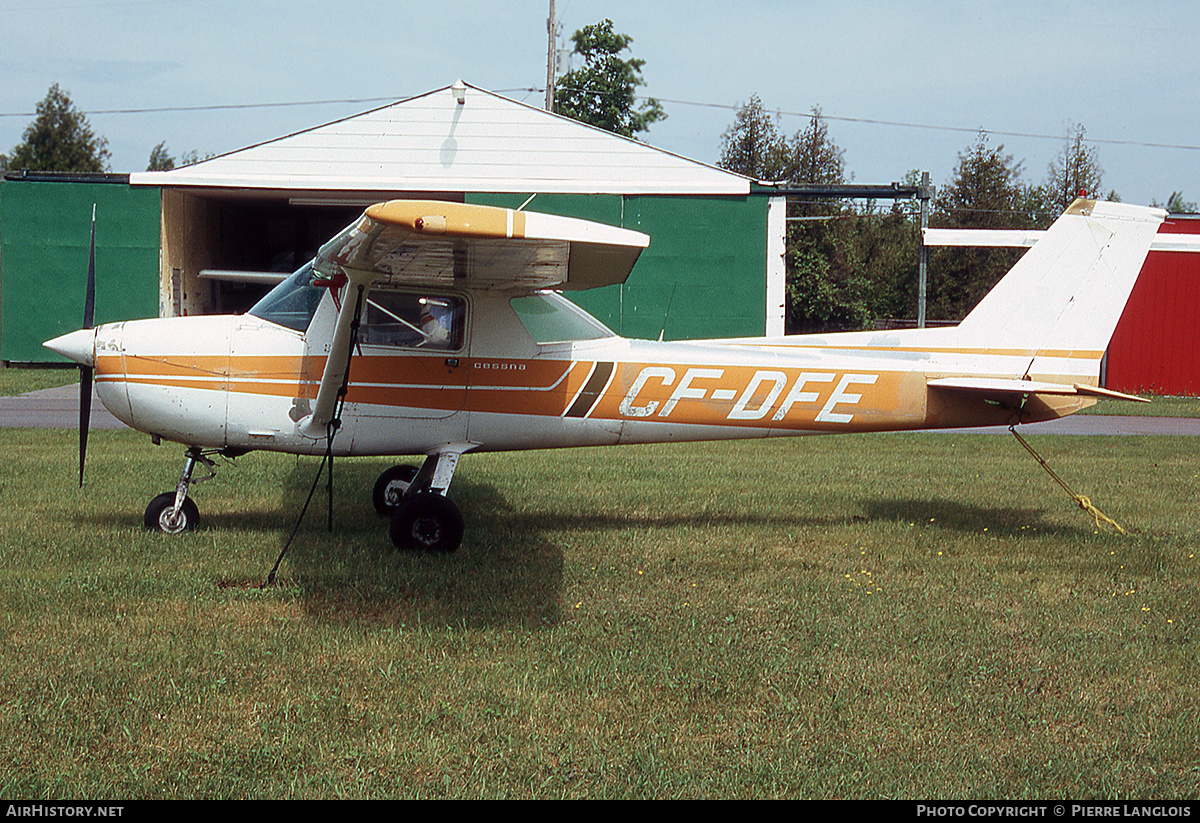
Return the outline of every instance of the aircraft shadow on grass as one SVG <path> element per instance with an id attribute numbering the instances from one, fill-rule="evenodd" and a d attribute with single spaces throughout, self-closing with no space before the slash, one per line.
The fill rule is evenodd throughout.
<path id="1" fill-rule="evenodd" d="M 980 506 L 947 499 L 895 498 L 886 499 L 865 498 L 860 501 L 864 512 L 863 519 L 871 521 L 893 521 L 931 527 L 941 531 L 977 534 L 987 531 L 992 537 L 1019 537 L 1036 535 L 1075 538 L 1091 534 L 1095 530 L 1086 521 L 1078 525 L 1053 522 L 1046 519 L 1046 509 Z"/>
<path id="2" fill-rule="evenodd" d="M 366 493 L 379 467 L 375 462 L 339 461 L 335 464 L 334 534 L 327 532 L 328 500 L 324 478 L 317 483 L 311 503 L 290 550 L 281 582 L 300 588 L 306 615 L 324 622 L 461 628 L 508 627 L 537 630 L 558 624 L 563 612 L 564 548 L 547 534 L 564 531 L 585 533 L 778 526 L 801 532 L 885 520 L 945 532 L 1014 538 L 1037 535 L 1079 539 L 1092 533 L 1091 524 L 1070 525 L 1046 520 L 1044 508 L 979 506 L 946 499 L 896 498 L 862 498 L 859 516 L 740 512 L 651 513 L 594 508 L 572 511 L 557 509 L 517 510 L 497 486 L 461 477 L 456 487 L 464 515 L 475 528 L 460 551 L 449 557 L 424 552 L 398 551 L 378 541 L 379 519 Z M 274 507 L 210 512 L 202 530 L 278 535 L 268 545 L 281 548 L 290 531 L 280 534 L 280 522 L 294 523 L 313 484 L 316 461 L 298 462 L 283 478 L 280 501 Z M 262 584 L 273 557 L 264 556 L 262 568 L 247 568 L 239 578 L 217 581 L 222 588 L 253 588 Z M 91 527 L 121 528 L 128 522 L 128 514 L 116 511 L 77 517 Z"/>

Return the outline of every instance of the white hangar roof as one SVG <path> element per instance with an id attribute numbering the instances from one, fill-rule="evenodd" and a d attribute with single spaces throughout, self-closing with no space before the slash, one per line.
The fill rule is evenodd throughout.
<path id="1" fill-rule="evenodd" d="M 360 114 L 169 171 L 132 173 L 131 185 L 284 190 L 565 193 L 586 194 L 674 194 L 743 195 L 750 192 L 749 178 L 692 160 L 460 83 Z"/>

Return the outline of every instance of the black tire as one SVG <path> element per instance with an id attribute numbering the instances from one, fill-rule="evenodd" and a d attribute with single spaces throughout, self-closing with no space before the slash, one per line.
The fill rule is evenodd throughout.
<path id="1" fill-rule="evenodd" d="M 389 531 L 393 545 L 400 549 L 430 552 L 453 552 L 459 547 L 464 533 L 464 522 L 460 511 L 451 501 L 442 495 L 432 492 L 420 492 L 404 498 L 392 514 Z"/>
<path id="2" fill-rule="evenodd" d="M 418 472 L 418 467 L 405 464 L 390 467 L 381 474 L 377 480 L 373 489 L 372 500 L 375 509 L 380 516 L 390 516 L 401 501 Z"/>
<path id="3" fill-rule="evenodd" d="M 178 519 L 173 522 L 170 517 L 170 512 L 175 503 L 176 492 L 168 492 L 159 495 L 152 500 L 145 511 L 144 524 L 146 529 L 163 533 L 175 534 L 194 529 L 198 521 L 198 508 L 190 497 L 186 497 L 178 513 Z"/>

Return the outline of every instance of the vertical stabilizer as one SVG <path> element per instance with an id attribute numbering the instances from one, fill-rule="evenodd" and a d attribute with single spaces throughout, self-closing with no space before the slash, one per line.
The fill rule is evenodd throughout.
<path id="1" fill-rule="evenodd" d="M 1098 362 L 1111 338 L 1159 226 L 1166 214 L 1162 209 L 1078 199 L 1067 210 L 958 326 L 960 346 L 1032 351 L 1029 374 L 1039 374 L 1038 357 L 1073 352 Z"/>

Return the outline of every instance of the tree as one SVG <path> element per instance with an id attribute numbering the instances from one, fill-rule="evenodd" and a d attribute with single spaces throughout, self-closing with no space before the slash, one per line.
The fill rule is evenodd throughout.
<path id="1" fill-rule="evenodd" d="M 778 181 L 787 179 L 790 149 L 786 139 L 777 128 L 778 117 L 772 119 L 756 94 L 736 112 L 734 123 L 721 135 L 721 155 L 718 165 L 722 168 L 762 181 Z"/>
<path id="2" fill-rule="evenodd" d="M 167 152 L 165 141 L 158 144 L 152 149 L 146 171 L 164 171 L 174 169 L 176 164 L 174 158 Z"/>
<path id="3" fill-rule="evenodd" d="M 827 331 L 865 328 L 871 321 L 874 285 L 869 278 L 866 263 L 866 236 L 862 224 L 865 217 L 841 200 L 822 199 L 789 203 L 788 215 L 794 219 L 788 230 L 786 246 L 787 294 L 786 325 L 789 331 Z M 830 137 L 819 107 L 813 107 L 807 125 L 787 141 L 783 175 L 790 186 L 827 186 L 845 183 L 843 152 Z"/>
<path id="4" fill-rule="evenodd" d="M 807 126 L 796 134 L 791 146 L 791 156 L 788 171 L 789 182 L 793 185 L 822 186 L 837 185 L 845 182 L 844 169 L 844 151 L 831 140 L 819 106 L 813 106 Z"/>
<path id="5" fill-rule="evenodd" d="M 1182 191 L 1173 191 L 1166 204 L 1161 204 L 1156 201 L 1152 201 L 1150 205 L 1159 208 L 1163 208 L 1171 214 L 1195 214 L 1200 208 L 1195 202 L 1187 201 L 1183 199 Z"/>
<path id="6" fill-rule="evenodd" d="M 981 130 L 974 144 L 961 153 L 951 179 L 939 192 L 934 202 L 932 220 L 937 226 L 961 228 L 1032 228 L 1044 223 L 1042 190 L 1021 184 L 1022 165 L 1004 152 L 1003 145 L 990 147 L 987 133 Z M 966 315 L 1020 257 L 1022 250 L 966 247 L 937 249 L 931 256 L 927 314 L 930 318 L 956 320 Z"/>
<path id="7" fill-rule="evenodd" d="M 103 172 L 108 170 L 109 153 L 106 139 L 95 134 L 82 113 L 77 110 L 67 94 L 55 83 L 37 107 L 35 119 L 26 129 L 21 143 L 13 149 L 9 162 L 10 169 L 17 170 L 71 172 Z"/>
<path id="8" fill-rule="evenodd" d="M 195 164 L 215 157 L 216 155 L 212 153 L 207 153 L 203 155 L 196 149 L 185 151 L 180 159 L 180 163 L 185 166 Z"/>
<path id="9" fill-rule="evenodd" d="M 890 315 L 896 277 L 870 265 L 881 235 L 895 236 L 897 228 L 905 223 L 902 215 L 887 220 L 857 212 L 838 199 L 790 202 L 785 254 L 787 307 L 785 325 L 788 333 L 865 328 L 879 311 Z M 734 123 L 723 133 L 720 166 L 762 181 L 782 182 L 794 186 L 829 186 L 845 182 L 844 153 L 830 137 L 819 107 L 812 108 L 808 124 L 788 140 L 756 95 L 736 112 Z M 880 274 L 883 287 L 873 280 Z"/>
<path id="10" fill-rule="evenodd" d="M 649 98 L 635 109 L 635 89 L 645 84 L 640 74 L 645 61 L 632 58 L 623 61 L 618 55 L 629 47 L 633 39 L 627 35 L 614 33 L 612 20 L 606 20 L 576 31 L 572 37 L 574 52 L 584 58 L 584 66 L 565 75 L 557 81 L 555 95 L 555 112 L 626 137 L 648 130 L 653 123 L 667 118 L 658 100 Z"/>
<path id="11" fill-rule="evenodd" d="M 1028 228 L 1032 217 L 1028 211 L 1028 190 L 1021 184 L 1022 164 L 1014 161 L 1012 155 L 1004 153 L 1004 145 L 990 147 L 988 133 L 980 131 L 974 144 L 958 155 L 958 161 L 950 181 L 938 193 L 934 203 L 938 218 L 947 226 L 977 228 Z"/>
<path id="12" fill-rule="evenodd" d="M 164 141 L 155 146 L 150 155 L 147 171 L 164 171 L 174 169 L 180 166 L 187 166 L 210 159 L 216 155 L 210 153 L 202 155 L 198 150 L 192 149 L 184 152 L 177 161 L 169 152 Z"/>
<path id="13" fill-rule="evenodd" d="M 1095 147 L 1086 143 L 1086 130 L 1082 125 L 1072 124 L 1069 128 L 1061 153 L 1050 163 L 1045 187 L 1046 205 L 1052 212 L 1061 213 L 1079 196 L 1099 197 L 1103 171 L 1097 160 Z M 1107 197 L 1111 200 L 1119 200 L 1114 191 Z"/>

